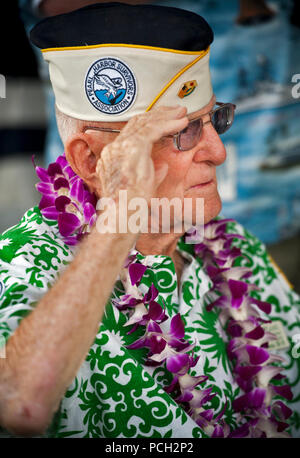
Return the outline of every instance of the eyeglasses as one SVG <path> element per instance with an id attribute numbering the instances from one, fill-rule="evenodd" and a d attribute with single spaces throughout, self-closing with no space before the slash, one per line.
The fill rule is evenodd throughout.
<path id="1" fill-rule="evenodd" d="M 190 121 L 186 128 L 176 134 L 168 137 L 173 137 L 174 144 L 179 151 L 186 151 L 195 147 L 201 138 L 203 127 L 206 124 L 211 123 L 218 134 L 220 135 L 226 132 L 231 126 L 233 122 L 236 105 L 229 103 L 224 103 L 216 102 L 217 108 L 196 118 L 190 120 Z M 209 120 L 205 122 L 203 121 L 203 117 L 209 115 Z"/>
<path id="2" fill-rule="evenodd" d="M 190 120 L 190 121 L 186 128 L 176 134 L 165 136 L 168 138 L 173 138 L 174 146 L 180 151 L 187 151 L 196 146 L 200 139 L 205 124 L 211 123 L 218 134 L 220 135 L 226 132 L 231 126 L 233 122 L 236 105 L 229 103 L 224 103 L 216 102 L 217 108 L 196 118 Z M 114 133 L 119 133 L 122 131 L 120 130 L 101 127 L 84 126 L 83 133 L 87 130 L 95 130 Z M 210 119 L 204 123 L 203 117 L 208 115 Z"/>

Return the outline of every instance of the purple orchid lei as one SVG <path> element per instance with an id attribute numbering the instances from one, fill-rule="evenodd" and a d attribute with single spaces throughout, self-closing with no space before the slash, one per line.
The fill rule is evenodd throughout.
<path id="1" fill-rule="evenodd" d="M 291 416 L 292 412 L 281 400 L 272 401 L 274 396 L 279 396 L 291 401 L 293 396 L 289 385 L 278 386 L 271 383 L 272 379 L 279 380 L 286 378 L 280 373 L 284 369 L 271 363 L 284 362 L 284 359 L 268 351 L 269 342 L 276 339 L 275 335 L 264 330 L 262 324 L 270 322 L 261 318 L 257 308 L 267 314 L 271 313 L 271 304 L 251 297 L 251 291 L 260 291 L 259 287 L 244 280 L 252 276 L 252 271 L 245 267 L 233 267 L 236 258 L 242 256 L 241 250 L 231 245 L 234 238 L 246 239 L 241 235 L 226 233 L 227 223 L 235 220 L 227 219 L 212 221 L 205 225 L 204 238 L 203 242 L 194 246 L 194 253 L 203 259 L 205 269 L 214 284 L 207 294 L 211 302 L 206 308 L 210 310 L 214 307 L 220 308 L 219 320 L 226 330 L 229 337 L 227 352 L 231 361 L 236 382 L 244 393 L 233 402 L 233 409 L 239 413 L 239 417 L 248 419 L 236 431 L 232 433 L 232 437 L 290 437 L 285 431 L 290 425 L 285 421 Z"/>
<path id="2" fill-rule="evenodd" d="M 271 313 L 271 304 L 252 298 L 250 292 L 260 290 L 257 286 L 246 281 L 252 274 L 251 270 L 245 267 L 233 267 L 235 259 L 242 255 L 241 251 L 232 245 L 233 239 L 243 237 L 237 234 L 226 233 L 227 223 L 234 220 L 225 219 L 211 221 L 204 226 L 204 241 L 194 245 L 194 254 L 203 260 L 203 266 L 210 278 L 213 285 L 206 295 L 209 302 L 207 311 L 215 307 L 220 309 L 219 319 L 229 338 L 227 350 L 235 380 L 244 393 L 233 401 L 233 408 L 237 414 L 238 427 L 232 432 L 224 419 L 227 406 L 227 400 L 220 414 L 215 415 L 214 409 L 204 407 L 216 394 L 212 392 L 212 388 L 200 388 L 209 378 L 204 375 L 192 376 L 189 371 L 195 367 L 199 359 L 193 355 L 194 343 L 190 344 L 185 338 L 184 322 L 179 312 L 171 320 L 157 301 L 158 291 L 153 282 L 145 294 L 140 293 L 138 287 L 145 272 L 152 267 L 138 260 L 136 254 L 129 255 L 119 276 L 126 292 L 119 298 L 113 300 L 114 305 L 121 311 L 129 314 L 125 326 L 132 326 L 128 333 L 133 333 L 140 325 L 145 330 L 144 335 L 127 347 L 134 350 L 145 346 L 148 350 L 146 365 L 157 366 L 164 364 L 173 377 L 171 384 L 164 388 L 209 437 L 290 437 L 286 431 L 289 425 L 286 421 L 293 412 L 280 400 L 272 400 L 275 395 L 289 400 L 293 399 L 289 385 L 278 386 L 271 383 L 272 380 L 280 380 L 285 377 L 279 373 L 284 369 L 272 364 L 285 361 L 268 351 L 268 344 L 277 337 L 263 329 L 263 323 L 271 322 L 261 318 L 257 308 L 267 314 Z M 41 212 L 46 218 L 58 221 L 58 228 L 65 242 L 70 245 L 75 245 L 90 231 L 96 220 L 96 196 L 90 193 L 82 180 L 73 172 L 64 155 L 46 169 L 35 166 L 36 172 L 41 181 L 35 186 L 43 196 L 39 205 Z"/>
<path id="3" fill-rule="evenodd" d="M 81 178 L 77 176 L 70 166 L 64 155 L 58 157 L 56 161 L 48 166 L 47 170 L 34 164 L 35 170 L 41 182 L 36 185 L 36 189 L 42 194 L 42 198 L 39 204 L 39 208 L 43 216 L 49 219 L 58 221 L 58 227 L 65 243 L 69 245 L 76 245 L 85 235 L 89 233 L 96 220 L 96 206 L 97 200 L 95 195 L 89 191 Z"/>

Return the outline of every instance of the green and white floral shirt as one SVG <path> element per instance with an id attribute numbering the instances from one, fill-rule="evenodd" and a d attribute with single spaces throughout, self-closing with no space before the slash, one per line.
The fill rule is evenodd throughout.
<path id="1" fill-rule="evenodd" d="M 171 382 L 172 376 L 162 367 L 148 367 L 144 365 L 146 349 L 132 350 L 125 348 L 144 333 L 139 329 L 127 336 L 126 312 L 120 312 L 110 300 L 124 294 L 123 284 L 118 280 L 106 307 L 105 315 L 90 351 L 65 395 L 46 435 L 50 437 L 167 437 L 180 438 L 205 437 L 205 433 L 162 388 Z M 163 255 L 143 256 L 135 251 L 139 260 L 144 260 L 152 267 L 146 271 L 138 288 L 144 294 L 153 281 L 159 292 L 158 303 L 165 304 L 169 318 L 180 312 L 185 322 L 186 339 L 196 343 L 194 354 L 201 357 L 190 374 L 194 375 L 205 374 L 209 378 L 201 388 L 211 387 L 216 394 L 208 406 L 220 412 L 228 400 L 224 419 L 233 429 L 236 425 L 236 417 L 231 402 L 242 393 L 234 380 L 226 350 L 227 337 L 219 322 L 217 310 L 207 311 L 204 296 L 213 283 L 203 269 L 201 260 L 193 255 L 192 245 L 185 244 L 181 238 L 176 248 L 185 259 L 179 290 L 174 265 L 171 258 Z M 9 229 L 0 236 L 0 337 L 9 338 L 20 322 L 36 305 L 75 255 L 77 248 L 66 246 L 59 233 L 57 223 L 44 218 L 35 206 L 27 212 L 18 225 Z M 236 222 L 227 224 L 227 231 L 245 236 L 246 240 L 235 239 L 234 245 L 240 248 L 245 256 L 238 259 L 238 263 L 252 269 L 253 275 L 250 281 L 257 284 L 263 290 L 257 294 L 257 298 L 272 303 L 271 320 L 282 322 L 288 341 L 287 347 L 271 351 L 285 357 L 285 373 L 294 395 L 293 401 L 284 401 L 294 412 L 289 421 L 292 425 L 289 431 L 293 437 L 300 437 L 300 352 L 295 351 L 293 336 L 300 334 L 300 299 L 270 259 L 263 244 Z"/>

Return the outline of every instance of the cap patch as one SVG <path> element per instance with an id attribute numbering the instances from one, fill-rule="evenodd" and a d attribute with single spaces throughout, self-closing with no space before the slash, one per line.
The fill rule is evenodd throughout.
<path id="1" fill-rule="evenodd" d="M 94 62 L 88 70 L 85 81 L 85 89 L 87 97 L 92 105 L 98 110 L 103 113 L 111 115 L 116 115 L 124 112 L 129 109 L 136 97 L 137 87 L 136 79 L 133 73 L 125 63 L 119 59 L 112 57 L 105 57 Z"/>
<path id="2" fill-rule="evenodd" d="M 183 83 L 178 93 L 178 96 L 181 98 L 187 97 L 189 95 L 194 91 L 197 86 L 197 81 L 195 80 L 194 80 Z"/>

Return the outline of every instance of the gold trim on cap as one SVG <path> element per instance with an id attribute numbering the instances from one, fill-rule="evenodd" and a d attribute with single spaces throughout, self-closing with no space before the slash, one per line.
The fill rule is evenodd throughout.
<path id="1" fill-rule="evenodd" d="M 204 53 L 203 55 L 207 54 L 208 49 L 204 51 L 184 51 L 166 48 L 155 47 L 142 45 L 120 44 L 109 43 L 105 44 L 93 45 L 81 46 L 65 47 L 45 48 L 40 51 L 44 53 L 46 52 L 57 51 L 80 50 L 94 49 L 98 48 L 109 47 L 121 47 L 130 48 L 143 49 L 167 52 L 179 54 L 190 55 L 198 55 Z"/>
<path id="2" fill-rule="evenodd" d="M 179 71 L 163 88 L 146 109 L 146 112 L 149 111 L 160 98 L 173 83 L 185 72 L 200 60 L 206 55 L 209 53 L 209 48 L 206 48 L 208 49 L 204 51 L 195 59 Z"/>

